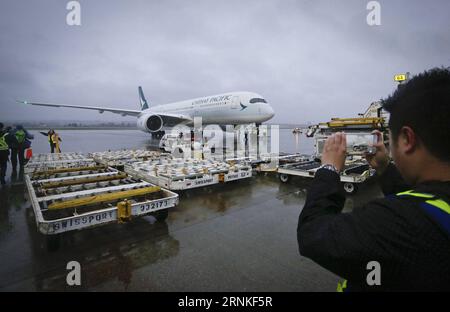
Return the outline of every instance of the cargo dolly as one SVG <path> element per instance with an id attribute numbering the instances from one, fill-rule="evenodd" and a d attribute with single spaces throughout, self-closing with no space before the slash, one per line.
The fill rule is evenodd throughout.
<path id="1" fill-rule="evenodd" d="M 347 162 L 340 176 L 340 181 L 342 182 L 344 190 L 349 194 L 353 194 L 357 192 L 358 184 L 362 183 L 375 174 L 375 170 L 369 168 L 367 162 L 360 160 Z M 320 161 L 312 160 L 308 160 L 295 163 L 289 163 L 279 166 L 278 173 L 280 181 L 284 183 L 288 182 L 291 176 L 297 176 L 307 178 L 313 178 L 321 165 Z"/>
<path id="2" fill-rule="evenodd" d="M 313 156 L 298 153 L 292 154 L 282 152 L 276 155 L 269 154 L 265 155 L 261 155 L 261 158 L 257 161 L 252 161 L 252 163 L 256 169 L 257 172 L 277 172 L 279 167 L 287 164 L 298 163 L 304 162 L 310 160 Z"/>
<path id="3" fill-rule="evenodd" d="M 47 235 L 53 235 L 75 230 L 117 222 L 122 223 L 130 220 L 135 217 L 150 214 L 154 215 L 158 220 L 163 220 L 167 217 L 168 209 L 178 204 L 178 195 L 170 191 L 155 185 L 130 176 L 109 166 L 95 166 L 72 167 L 35 171 L 34 173 L 25 175 L 25 181 L 34 213 L 36 224 L 40 233 Z"/>

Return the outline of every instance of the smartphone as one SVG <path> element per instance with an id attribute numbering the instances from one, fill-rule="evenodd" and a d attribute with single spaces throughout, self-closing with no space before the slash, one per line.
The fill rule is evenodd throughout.
<path id="1" fill-rule="evenodd" d="M 373 134 L 361 133 L 346 133 L 347 145 L 347 154 L 353 155 L 376 154 L 376 147 L 373 146 L 376 144 L 378 139 L 377 135 Z"/>
<path id="2" fill-rule="evenodd" d="M 346 149 L 348 155 L 358 155 L 362 156 L 366 154 L 376 154 L 376 147 L 372 146 L 377 142 L 378 138 L 377 135 L 370 133 L 363 133 L 346 133 L 346 137 L 347 145 Z M 329 136 L 324 136 L 316 139 L 316 151 L 317 155 L 321 155 L 323 150 L 324 145 L 326 140 Z"/>

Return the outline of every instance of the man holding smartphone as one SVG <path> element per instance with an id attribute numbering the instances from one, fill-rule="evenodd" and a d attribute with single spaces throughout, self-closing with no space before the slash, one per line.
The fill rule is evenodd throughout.
<path id="1" fill-rule="evenodd" d="M 450 291 L 450 68 L 435 68 L 414 77 L 395 91 L 393 95 L 383 101 L 383 108 L 390 112 L 389 128 L 391 153 L 394 163 L 391 162 L 380 132 L 374 132 L 378 137 L 375 154 L 367 155 L 368 162 L 376 171 L 383 192 L 386 196 L 356 208 L 350 213 L 341 213 L 345 200 L 345 194 L 341 186 L 339 174 L 343 169 L 346 157 L 346 138 L 344 133 L 337 133 L 326 140 L 322 156 L 322 167 L 317 172 L 308 192 L 305 205 L 300 215 L 297 233 L 300 253 L 345 279 L 338 290 L 349 291 Z M 368 283 L 368 264 L 375 261 L 380 265 L 380 280 L 376 285 Z"/>

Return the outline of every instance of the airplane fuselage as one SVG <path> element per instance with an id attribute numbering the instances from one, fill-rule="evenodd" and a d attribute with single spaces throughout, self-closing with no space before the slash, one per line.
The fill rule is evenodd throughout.
<path id="1" fill-rule="evenodd" d="M 234 125 L 238 124 L 261 123 L 270 119 L 274 116 L 274 112 L 272 108 L 264 99 L 261 95 L 250 92 L 232 92 L 188 100 L 150 107 L 142 112 L 140 117 L 158 114 L 158 113 L 165 114 L 183 115 L 191 118 L 198 117 L 202 117 L 202 124 Z M 189 125 L 192 123 L 185 123 Z"/>

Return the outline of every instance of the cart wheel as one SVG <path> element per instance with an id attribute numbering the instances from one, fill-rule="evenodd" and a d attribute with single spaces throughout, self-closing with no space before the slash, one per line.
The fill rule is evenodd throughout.
<path id="1" fill-rule="evenodd" d="M 166 220 L 168 216 L 168 209 L 161 209 L 163 210 L 159 210 L 153 213 L 153 215 L 156 219 L 157 221 L 161 222 Z"/>
<path id="2" fill-rule="evenodd" d="M 289 180 L 289 175 L 285 174 L 280 174 L 279 177 L 280 181 L 284 183 L 287 183 Z"/>
<path id="3" fill-rule="evenodd" d="M 353 194 L 357 192 L 357 186 L 353 183 L 352 183 L 347 182 L 343 184 L 344 189 L 346 193 L 351 194 Z"/>

